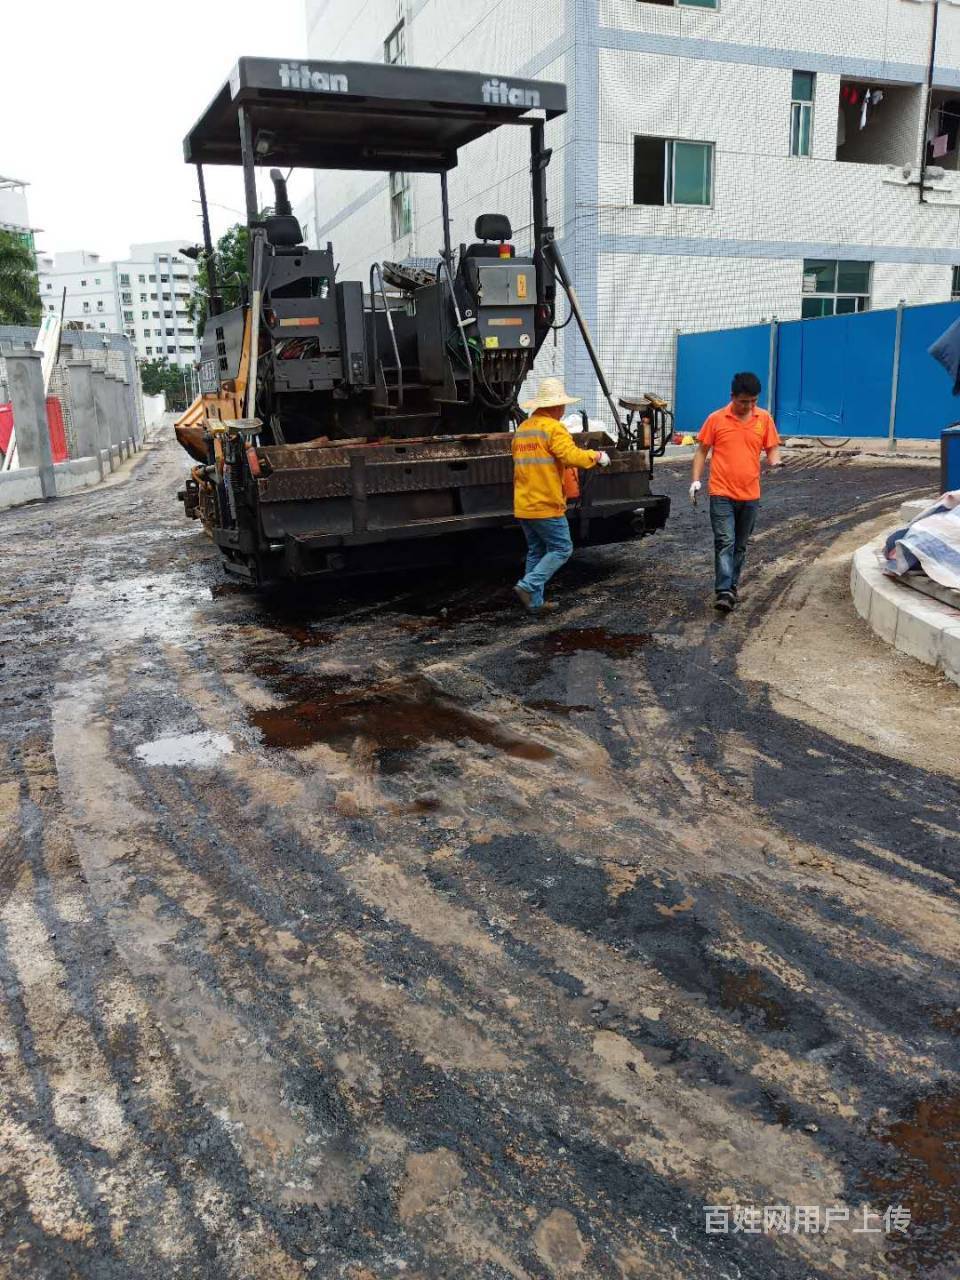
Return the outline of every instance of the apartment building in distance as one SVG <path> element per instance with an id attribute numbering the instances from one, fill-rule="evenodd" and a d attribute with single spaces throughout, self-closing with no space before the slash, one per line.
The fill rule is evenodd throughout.
<path id="1" fill-rule="evenodd" d="M 360 13 L 354 0 L 306 0 L 309 56 L 321 62 L 388 60 L 566 82 L 570 113 L 547 127 L 552 149 L 550 214 L 614 385 L 622 393 L 648 390 L 671 397 L 675 333 L 895 306 L 960 297 L 960 4 L 955 0 L 803 0 L 504 0 L 369 0 Z M 319 178 L 302 215 L 312 243 L 334 242 L 342 278 L 363 278 L 372 259 L 435 258 L 441 239 L 435 177 L 358 173 Z M 471 240 L 476 213 L 507 212 L 522 245 L 531 225 L 525 130 L 503 130 L 469 147 L 449 177 L 455 242 Z M 539 363 L 593 398 L 591 369 L 573 324 L 546 345 Z"/>
<path id="2" fill-rule="evenodd" d="M 45 311 L 59 313 L 64 287 L 67 291 L 63 319 L 80 323 L 86 329 L 110 333 L 124 333 L 133 341 L 140 359 L 166 358 L 177 365 L 194 365 L 199 358 L 199 343 L 187 308 L 196 277 L 197 264 L 180 253 L 181 240 L 132 245 L 129 258 L 119 261 L 103 261 L 98 254 L 85 250 L 39 256 L 38 262 L 41 297 Z"/>

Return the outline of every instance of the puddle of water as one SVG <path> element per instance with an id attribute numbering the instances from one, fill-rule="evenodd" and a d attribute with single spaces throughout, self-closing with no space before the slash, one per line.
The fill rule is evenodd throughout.
<path id="1" fill-rule="evenodd" d="M 321 743 L 348 753 L 357 737 L 372 743 L 384 772 L 402 772 L 406 754 L 429 742 L 468 740 L 497 749 L 516 758 L 539 761 L 553 757 L 553 750 L 541 744 L 520 738 L 436 695 L 426 685 L 411 681 L 403 689 L 378 684 L 366 688 L 346 685 L 330 678 L 306 682 L 285 677 L 277 683 L 284 692 L 297 690 L 299 698 L 280 708 L 253 711 L 249 716 L 266 746 L 295 751 Z"/>
<path id="2" fill-rule="evenodd" d="M 531 709 L 567 717 L 574 713 L 588 712 L 595 709 L 586 705 L 568 704 L 548 699 L 529 700 L 524 704 Z"/>
<path id="3" fill-rule="evenodd" d="M 550 633 L 529 647 L 534 647 L 547 656 L 567 656 L 581 652 L 597 652 L 610 657 L 621 658 L 631 656 L 650 643 L 652 639 L 651 633 L 616 633 L 600 627 L 567 629 Z"/>
<path id="4" fill-rule="evenodd" d="M 882 1210 L 889 1205 L 902 1205 L 910 1211 L 911 1220 L 908 1232 L 891 1234 L 886 1241 L 887 1255 L 912 1275 L 922 1277 L 948 1265 L 960 1256 L 960 1094 L 943 1092 L 916 1101 L 908 1118 L 892 1123 L 880 1139 L 896 1151 L 899 1158 L 896 1170 L 891 1175 L 878 1175 L 868 1180 L 874 1205 Z"/>
<path id="5" fill-rule="evenodd" d="M 154 766 L 182 766 L 209 767 L 215 764 L 218 759 L 234 750 L 233 742 L 228 735 L 209 732 L 198 732 L 193 734 L 163 737 L 140 745 L 135 750 L 136 756 L 146 764 Z"/>
<path id="6" fill-rule="evenodd" d="M 722 1008 L 741 1013 L 749 1017 L 762 1017 L 767 1030 L 787 1030 L 789 1023 L 783 1004 L 766 993 L 763 973 L 759 970 L 735 971 L 716 965 L 715 970 L 719 984 L 719 999 Z"/>
<path id="7" fill-rule="evenodd" d="M 194 642 L 194 615 L 199 587 L 184 574 L 170 573 L 138 576 L 107 581 L 81 580 L 71 596 L 70 607 L 77 614 L 78 628 L 109 637 L 111 648 L 122 642 L 158 637 L 170 643 Z"/>

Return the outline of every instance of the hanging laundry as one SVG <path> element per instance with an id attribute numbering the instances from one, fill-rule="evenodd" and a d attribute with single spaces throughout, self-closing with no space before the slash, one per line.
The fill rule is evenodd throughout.
<path id="1" fill-rule="evenodd" d="M 956 151 L 960 131 L 960 100 L 947 100 L 941 105 L 939 115 L 940 122 L 938 134 L 946 134 L 948 139 L 948 152 Z"/>
<path id="2" fill-rule="evenodd" d="M 948 148 L 949 140 L 948 135 L 944 134 L 937 137 L 933 140 L 932 153 L 934 158 L 940 158 L 945 157 L 948 153 Z"/>
<path id="3" fill-rule="evenodd" d="M 869 118 L 871 101 L 869 92 L 864 95 L 861 109 L 860 126 L 861 131 L 866 128 Z"/>

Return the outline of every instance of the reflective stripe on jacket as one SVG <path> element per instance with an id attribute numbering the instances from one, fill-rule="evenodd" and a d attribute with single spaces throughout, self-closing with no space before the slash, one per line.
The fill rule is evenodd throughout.
<path id="1" fill-rule="evenodd" d="M 563 491 L 562 475 L 565 467 L 589 469 L 596 465 L 595 454 L 577 447 L 565 426 L 558 420 L 535 413 L 531 418 L 521 424 L 513 437 L 512 448 L 514 467 L 514 514 L 517 519 L 545 519 L 564 515 L 568 506 Z"/>

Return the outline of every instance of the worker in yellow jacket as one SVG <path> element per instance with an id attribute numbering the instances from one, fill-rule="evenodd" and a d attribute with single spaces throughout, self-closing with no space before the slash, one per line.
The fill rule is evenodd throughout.
<path id="1" fill-rule="evenodd" d="M 578 402 L 577 398 L 568 396 L 560 378 L 546 378 L 541 381 L 536 398 L 520 406 L 532 415 L 518 427 L 512 442 L 514 469 L 514 513 L 525 534 L 528 549 L 525 574 L 513 589 L 525 608 L 535 613 L 556 609 L 556 605 L 543 602 L 545 585 L 572 555 L 573 545 L 566 515 L 567 501 L 564 493 L 563 474 L 566 468 L 590 469 L 598 465 L 607 466 L 611 460 L 605 452 L 579 449 L 561 420 L 566 407 Z"/>

